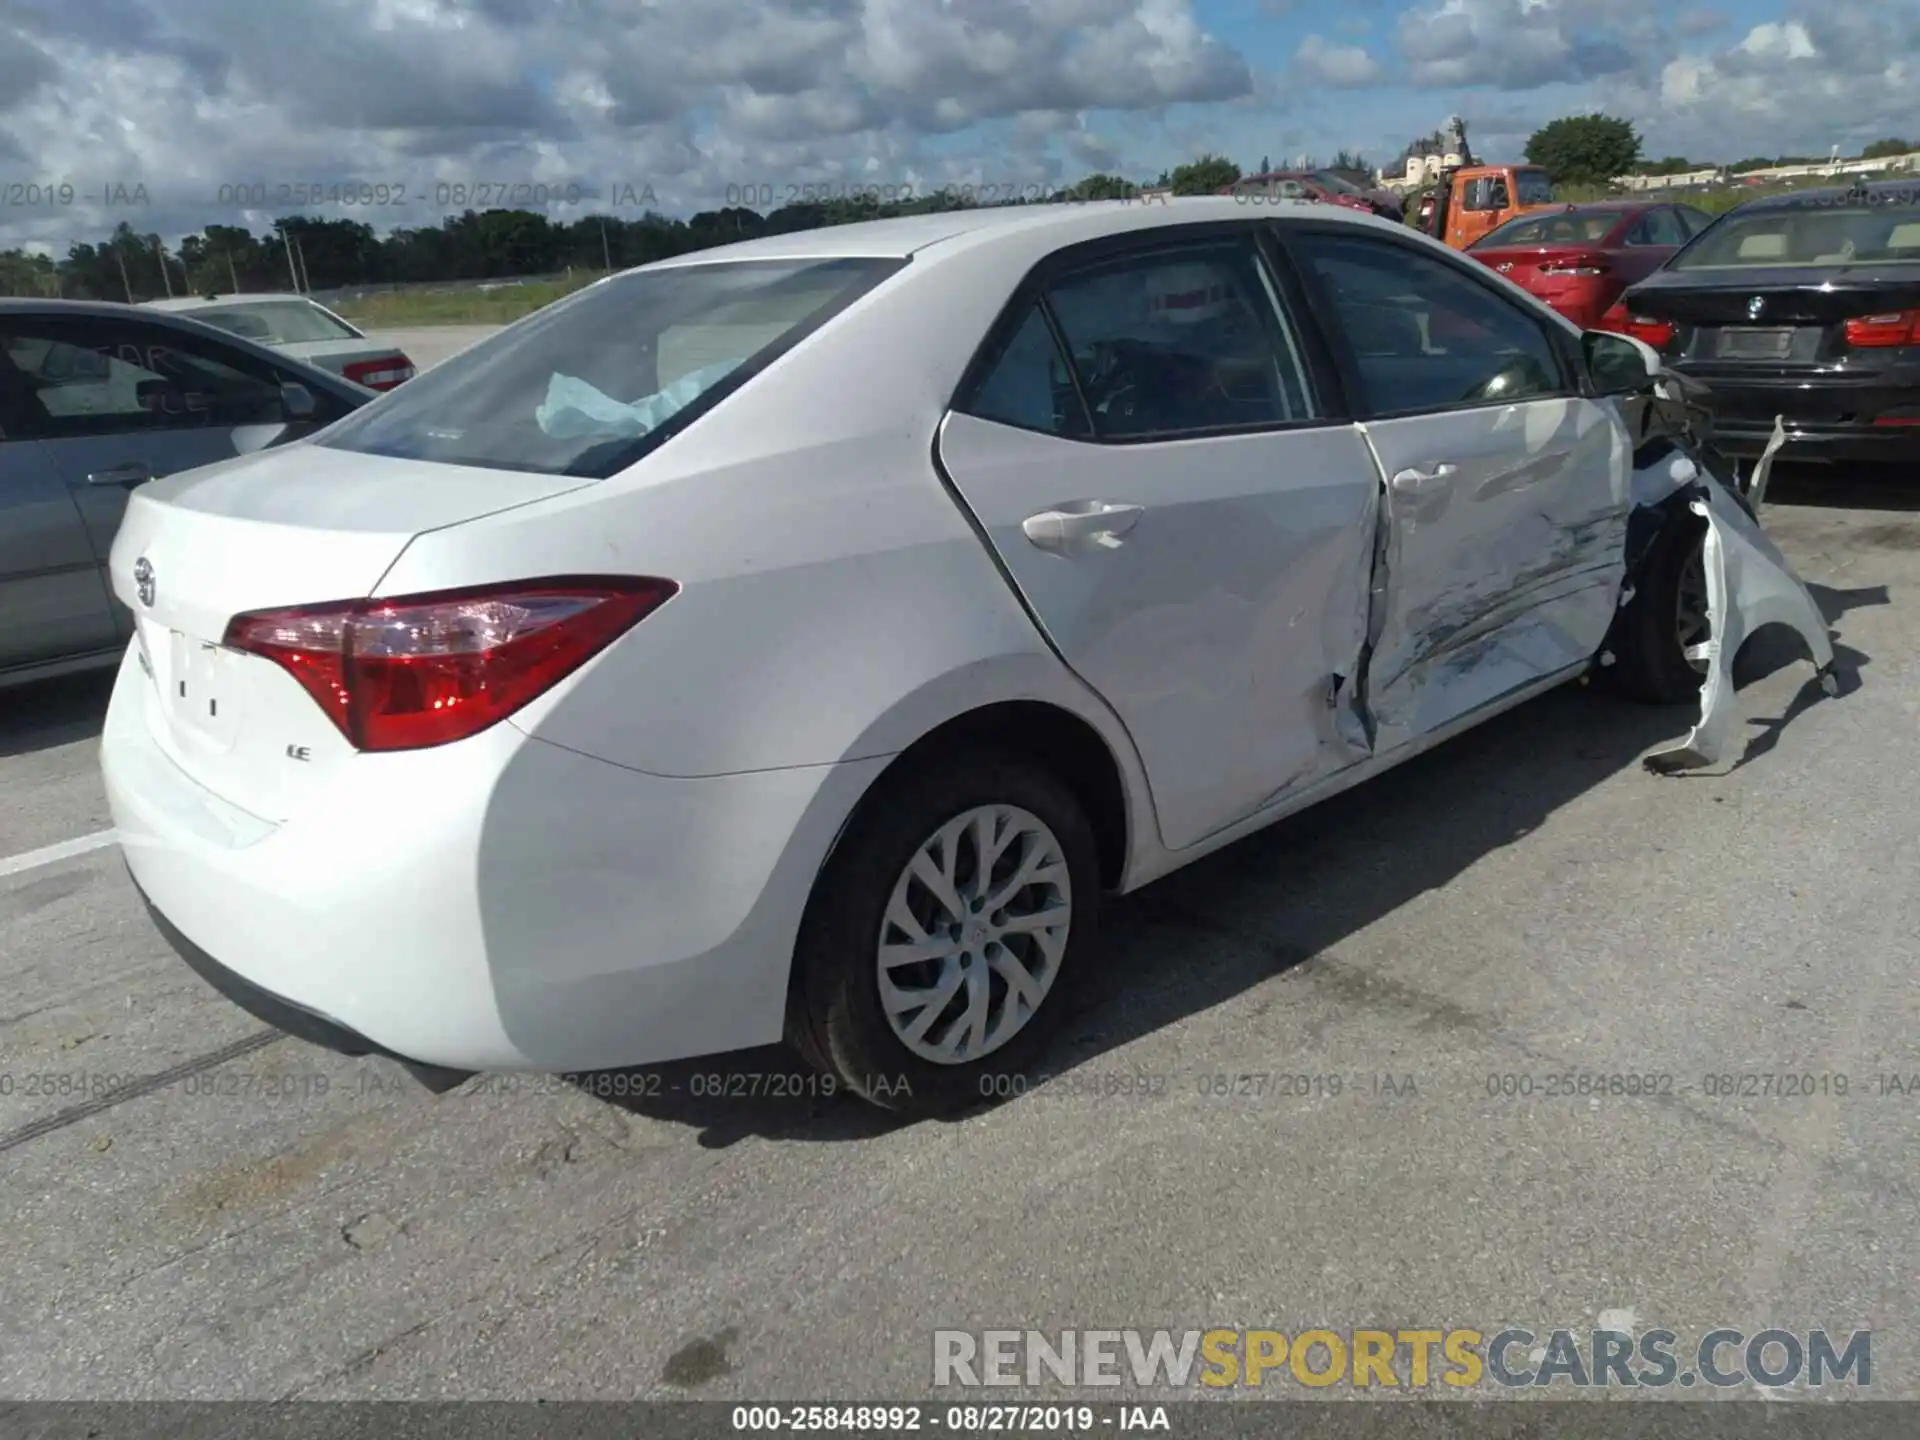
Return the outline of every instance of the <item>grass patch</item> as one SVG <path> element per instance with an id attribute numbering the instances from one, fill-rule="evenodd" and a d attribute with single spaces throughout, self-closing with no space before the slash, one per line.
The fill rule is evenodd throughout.
<path id="1" fill-rule="evenodd" d="M 375 293 L 338 302 L 330 307 L 347 319 L 364 328 L 378 329 L 443 324 L 509 324 L 603 277 L 597 272 L 582 272 L 567 280 L 511 285 L 485 291 L 474 288 Z"/>

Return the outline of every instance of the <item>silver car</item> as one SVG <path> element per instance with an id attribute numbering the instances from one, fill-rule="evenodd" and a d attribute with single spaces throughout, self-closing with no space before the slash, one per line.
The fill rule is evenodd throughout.
<path id="1" fill-rule="evenodd" d="M 293 293 L 263 293 L 175 298 L 148 302 L 145 308 L 186 316 L 285 353 L 373 390 L 387 391 L 414 377 L 417 368 L 401 348 L 370 337 L 337 314 L 304 295 Z"/>
<path id="2" fill-rule="evenodd" d="M 120 304 L 0 298 L 0 686 L 116 662 L 130 640 L 132 623 L 102 574 L 131 489 L 146 481 L 306 436 L 375 398 L 371 390 L 187 318 Z"/>

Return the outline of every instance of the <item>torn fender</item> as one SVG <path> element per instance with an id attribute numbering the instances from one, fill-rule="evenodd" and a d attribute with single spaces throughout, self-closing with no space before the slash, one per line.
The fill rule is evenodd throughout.
<path id="1" fill-rule="evenodd" d="M 1837 694 L 1832 643 L 1823 614 L 1787 560 L 1732 491 L 1709 471 L 1683 455 L 1669 466 L 1669 473 L 1693 488 L 1688 506 L 1707 521 L 1703 556 L 1710 625 L 1710 639 L 1688 651 L 1688 659 L 1706 661 L 1699 721 L 1683 739 L 1650 752 L 1643 761 L 1652 772 L 1667 774 L 1714 765 L 1722 760 L 1739 717 L 1731 665 L 1745 639 L 1764 625 L 1783 622 L 1804 638 L 1824 692 Z M 1754 493 L 1762 494 L 1777 445 L 1764 456 L 1751 483 Z"/>

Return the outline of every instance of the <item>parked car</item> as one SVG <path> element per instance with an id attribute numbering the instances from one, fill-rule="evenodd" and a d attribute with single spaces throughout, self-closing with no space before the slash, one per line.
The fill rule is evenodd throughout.
<path id="1" fill-rule="evenodd" d="M 900 1109 L 976 1104 L 1037 1062 L 1074 982 L 1092 973 L 1102 894 L 1130 891 L 1587 671 L 1604 641 L 1609 672 L 1707 697 L 1680 641 L 1681 599 L 1628 568 L 1628 531 L 1643 517 L 1641 550 L 1733 502 L 1692 509 L 1677 459 L 1659 512 L 1640 503 L 1624 397 L 1652 384 L 1653 353 L 1622 336 L 1582 334 L 1522 291 L 1435 241 L 1339 206 L 1266 209 L 1201 198 L 1176 206 L 1072 205 L 947 212 L 775 236 L 670 259 L 607 279 L 477 344 L 310 440 L 136 491 L 113 551 L 113 584 L 139 617 L 102 737 L 105 788 L 131 874 L 169 940 L 205 979 L 270 1023 L 347 1053 L 396 1056 L 438 1087 L 478 1070 L 619 1068 L 790 1040 L 835 1086 Z M 1777 575 L 1758 529 L 1743 558 L 1737 585 Z"/>
<path id="2" fill-rule="evenodd" d="M 1652 273 L 1693 236 L 1712 223 L 1713 216 L 1683 204 L 1569 204 L 1559 209 L 1524 214 L 1489 232 L 1467 248 L 1467 253 L 1529 291 L 1582 328 L 1625 330 L 1625 314 L 1609 315 L 1628 286 Z"/>
<path id="3" fill-rule="evenodd" d="M 370 390 L 188 319 L 118 304 L 0 298 L 0 686 L 121 661 L 132 633 L 132 619 L 107 582 L 104 568 L 131 486 L 307 435 L 374 398 Z"/>
<path id="4" fill-rule="evenodd" d="M 1731 455 L 1759 453 L 1781 416 L 1793 454 L 1810 459 L 1910 461 L 1920 457 L 1920 183 L 1908 180 L 1800 192 L 1746 202 L 1726 215 L 1625 296 L 1630 332 L 1663 352 L 1671 368 L 1708 386 L 1717 442 Z"/>
<path id="5" fill-rule="evenodd" d="M 338 315 L 304 295 L 293 293 L 261 293 L 172 298 L 147 302 L 150 308 L 189 316 L 204 323 L 279 350 L 372 390 L 387 391 L 414 377 L 417 370 L 402 348 L 371 338 Z"/>

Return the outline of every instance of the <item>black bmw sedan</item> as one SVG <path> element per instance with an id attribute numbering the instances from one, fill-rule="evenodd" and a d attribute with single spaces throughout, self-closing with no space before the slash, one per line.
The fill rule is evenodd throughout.
<path id="1" fill-rule="evenodd" d="M 1751 201 L 1726 214 L 1680 249 L 1664 267 L 1626 292 L 1627 331 L 1662 351 L 1672 368 L 1706 383 L 1717 445 L 1731 455 L 1759 453 L 1772 435 L 1776 416 L 1783 417 L 1791 455 L 1804 459 L 1920 461 L 1920 179 L 1796 193 Z"/>

